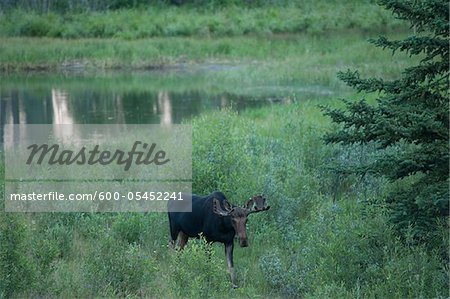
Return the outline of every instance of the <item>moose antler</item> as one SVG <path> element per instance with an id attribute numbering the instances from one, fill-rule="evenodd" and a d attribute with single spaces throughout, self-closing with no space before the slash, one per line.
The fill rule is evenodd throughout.
<path id="1" fill-rule="evenodd" d="M 252 209 L 254 204 L 254 200 L 251 198 L 244 204 L 243 208 L 247 210 L 251 210 Z"/>
<path id="2" fill-rule="evenodd" d="M 266 197 L 265 199 L 262 195 L 259 195 L 255 196 L 245 203 L 244 207 L 247 211 L 247 214 L 255 213 L 269 210 L 271 206 L 267 206 L 266 203 Z"/>
<path id="3" fill-rule="evenodd" d="M 219 215 L 224 216 L 228 216 L 234 209 L 228 201 L 226 200 L 223 201 L 224 209 L 221 206 L 219 200 L 218 200 L 215 198 L 213 198 L 213 212 Z"/>

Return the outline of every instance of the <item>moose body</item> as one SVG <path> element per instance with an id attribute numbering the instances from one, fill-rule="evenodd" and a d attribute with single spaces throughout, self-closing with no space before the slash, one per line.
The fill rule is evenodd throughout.
<path id="1" fill-rule="evenodd" d="M 230 204 L 223 193 L 219 192 L 214 192 L 209 195 L 204 197 L 193 195 L 184 195 L 182 198 L 192 202 L 192 212 L 171 212 L 177 210 L 174 206 L 177 202 L 170 202 L 168 208 L 168 214 L 170 226 L 170 244 L 173 248 L 177 240 L 181 249 L 185 246 L 189 238 L 197 238 L 201 235 L 209 242 L 219 242 L 224 244 L 228 269 L 233 286 L 236 287 L 233 259 L 234 238 L 237 233 L 239 240 L 240 247 L 247 247 L 248 243 L 246 229 L 247 216 L 252 213 L 264 211 L 270 209 L 265 204 L 265 199 L 261 196 L 256 196 L 251 199 L 242 207 L 235 206 Z"/>

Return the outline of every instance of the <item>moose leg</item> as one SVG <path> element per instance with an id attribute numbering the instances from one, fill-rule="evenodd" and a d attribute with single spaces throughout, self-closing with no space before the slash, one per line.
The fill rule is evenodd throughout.
<path id="1" fill-rule="evenodd" d="M 175 249 L 175 246 L 180 229 L 179 228 L 171 219 L 170 212 L 168 215 L 169 219 L 170 229 L 169 244 L 169 248 L 174 249 Z"/>
<path id="2" fill-rule="evenodd" d="M 236 278 L 233 261 L 233 248 L 234 246 L 233 241 L 232 243 L 226 244 L 225 245 L 225 251 L 228 269 L 230 276 L 231 281 L 234 289 L 238 287 L 236 284 Z"/>
<path id="3" fill-rule="evenodd" d="M 169 248 L 171 249 L 175 249 L 175 245 L 177 241 L 178 235 L 178 231 L 175 230 L 171 228 L 171 230 L 169 238 Z"/>
<path id="4" fill-rule="evenodd" d="M 169 238 L 169 243 L 168 245 L 170 249 L 175 249 L 175 244 L 176 240 L 173 240 L 171 236 Z"/>
<path id="5" fill-rule="evenodd" d="M 182 250 L 186 244 L 188 240 L 188 235 L 187 235 L 181 231 L 180 231 L 178 235 L 179 244 L 178 242 L 178 244 L 180 248 L 180 250 Z"/>

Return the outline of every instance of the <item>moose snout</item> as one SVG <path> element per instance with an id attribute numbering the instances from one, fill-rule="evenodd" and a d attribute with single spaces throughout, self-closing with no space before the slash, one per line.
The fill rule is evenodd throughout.
<path id="1" fill-rule="evenodd" d="M 240 246 L 243 247 L 248 247 L 248 243 L 247 239 L 240 239 Z"/>

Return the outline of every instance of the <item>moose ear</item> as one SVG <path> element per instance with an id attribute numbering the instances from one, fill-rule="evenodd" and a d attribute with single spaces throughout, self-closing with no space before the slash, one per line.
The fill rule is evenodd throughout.
<path id="1" fill-rule="evenodd" d="M 232 209 L 230 204 L 226 200 L 222 203 L 224 203 L 224 207 L 225 209 L 222 208 L 219 201 L 215 198 L 213 198 L 213 212 L 221 216 L 227 216 L 231 213 Z"/>
<path id="2" fill-rule="evenodd" d="M 225 210 L 231 212 L 233 209 L 232 205 L 226 200 L 223 201 L 223 205 L 225 209 Z"/>

